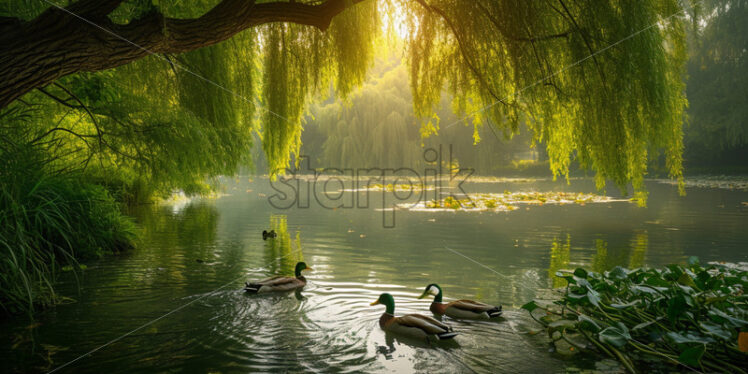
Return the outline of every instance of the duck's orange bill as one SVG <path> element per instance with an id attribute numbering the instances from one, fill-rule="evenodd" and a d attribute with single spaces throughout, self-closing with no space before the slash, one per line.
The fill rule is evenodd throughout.
<path id="1" fill-rule="evenodd" d="M 373 302 L 369 305 L 372 306 L 377 305 L 379 304 L 379 300 L 377 300 Z"/>
<path id="2" fill-rule="evenodd" d="M 314 270 L 310 267 L 306 267 L 305 270 Z"/>

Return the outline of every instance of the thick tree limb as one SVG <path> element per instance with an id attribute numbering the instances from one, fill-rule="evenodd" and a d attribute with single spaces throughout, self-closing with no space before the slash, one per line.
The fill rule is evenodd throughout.
<path id="1" fill-rule="evenodd" d="M 5 107 L 19 97 L 37 87 L 43 87 L 61 77 L 81 71 L 98 71 L 114 68 L 156 53 L 178 54 L 219 43 L 244 30 L 264 24 L 278 22 L 287 22 L 312 26 L 324 31 L 329 27 L 331 20 L 349 6 L 365 0 L 327 0 L 314 5 L 292 2 L 276 2 L 256 4 L 254 0 L 224 0 L 199 18 L 191 19 L 167 18 L 155 11 L 125 25 L 112 23 L 106 16 L 120 4 L 123 0 L 81 0 L 65 8 L 51 7 L 34 20 L 27 22 L 3 18 L 0 29 L 5 31 L 0 38 L 0 109 Z"/>
<path id="2" fill-rule="evenodd" d="M 71 13 L 79 15 L 83 17 L 98 18 L 102 18 L 106 16 L 116 9 L 124 0 L 80 0 L 67 7 L 67 8 Z"/>

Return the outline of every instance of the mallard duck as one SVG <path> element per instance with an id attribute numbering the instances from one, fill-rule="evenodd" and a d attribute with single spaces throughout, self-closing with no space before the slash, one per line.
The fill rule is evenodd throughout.
<path id="1" fill-rule="evenodd" d="M 418 298 L 421 299 L 430 295 L 435 295 L 434 299 L 429 309 L 436 315 L 446 315 L 453 318 L 462 319 L 488 319 L 500 316 L 502 312 L 501 306 L 494 306 L 471 300 L 458 300 L 447 303 L 442 303 L 442 290 L 439 285 L 431 283 L 427 286 L 424 291 Z"/>
<path id="2" fill-rule="evenodd" d="M 386 310 L 380 318 L 379 325 L 383 330 L 410 337 L 441 340 L 451 339 L 455 337 L 458 333 L 453 331 L 451 327 L 430 317 L 417 314 L 410 314 L 399 317 L 394 317 L 394 298 L 388 293 L 382 293 L 376 301 L 369 305 L 375 305 L 382 304 L 386 306 Z"/>
<path id="3" fill-rule="evenodd" d="M 263 240 L 267 240 L 269 238 L 276 238 L 277 236 L 276 232 L 274 230 L 270 230 L 269 232 L 265 230 L 263 230 L 262 237 L 263 235 Z"/>
<path id="4" fill-rule="evenodd" d="M 306 262 L 297 262 L 295 269 L 295 277 L 276 276 L 255 282 L 245 283 L 246 286 L 244 290 L 251 293 L 259 293 L 272 292 L 289 291 L 302 288 L 306 285 L 307 282 L 304 276 L 301 275 L 301 271 L 306 270 L 313 270 L 304 263 Z"/>

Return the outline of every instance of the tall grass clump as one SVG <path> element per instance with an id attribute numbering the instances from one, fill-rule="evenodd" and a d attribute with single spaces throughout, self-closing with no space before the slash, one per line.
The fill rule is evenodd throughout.
<path id="1" fill-rule="evenodd" d="M 78 261 L 100 257 L 105 251 L 117 251 L 131 247 L 135 238 L 133 222 L 121 213 L 120 208 L 104 187 L 86 182 L 83 174 L 75 172 L 51 171 L 52 160 L 42 152 L 27 146 L 0 147 L 0 285 L 0 308 L 7 313 L 32 312 L 35 307 L 54 304 L 58 298 L 53 284 L 63 265 L 78 269 Z"/>

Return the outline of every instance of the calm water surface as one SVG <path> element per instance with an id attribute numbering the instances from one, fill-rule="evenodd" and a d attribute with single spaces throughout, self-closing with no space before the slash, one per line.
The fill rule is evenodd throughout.
<path id="1" fill-rule="evenodd" d="M 701 187 L 688 189 L 687 197 L 679 197 L 675 186 L 649 181 L 650 200 L 647 209 L 625 202 L 532 206 L 509 212 L 492 213 L 395 211 L 395 228 L 384 228 L 382 209 L 326 209 L 313 202 L 306 208 L 275 209 L 267 200 L 274 193 L 267 180 L 243 178 L 227 181 L 226 195 L 219 198 L 187 201 L 170 205 L 142 207 L 135 212 L 144 237 L 137 251 L 89 264 L 78 286 L 72 273 L 64 274 L 61 289 L 72 301 L 40 314 L 34 323 L 23 317 L 0 321 L 0 368 L 2 372 L 41 372 L 51 370 L 185 304 L 189 305 L 64 368 L 59 372 L 247 372 L 270 371 L 305 372 L 562 372 L 578 368 L 617 372 L 618 368 L 608 362 L 551 352 L 545 337 L 526 333 L 538 327 L 518 307 L 534 298 L 549 298 L 551 288 L 564 285 L 552 276 L 557 269 L 585 266 L 601 272 L 617 265 L 633 267 L 681 262 L 693 254 L 705 261 L 748 261 L 748 191 Z M 504 319 L 497 322 L 464 322 L 445 320 L 461 333 L 452 344 L 433 346 L 384 334 L 376 324 L 384 308 L 368 306 L 381 292 L 390 292 L 396 298 L 396 314 L 428 313 L 429 301 L 415 299 L 430 282 L 440 283 L 447 299 L 468 298 L 504 305 Z M 244 281 L 279 273 L 291 273 L 295 262 L 302 259 L 315 269 L 306 275 L 309 283 L 302 293 L 251 297 L 241 290 Z M 592 181 L 576 180 L 570 184 L 538 180 L 468 184 L 466 190 L 483 192 L 526 191 L 594 192 Z M 263 242 L 260 231 L 272 227 L 281 234 L 275 241 Z M 371 207 L 381 206 L 381 194 L 372 194 Z M 485 268 L 449 250 L 452 249 L 482 264 Z"/>

